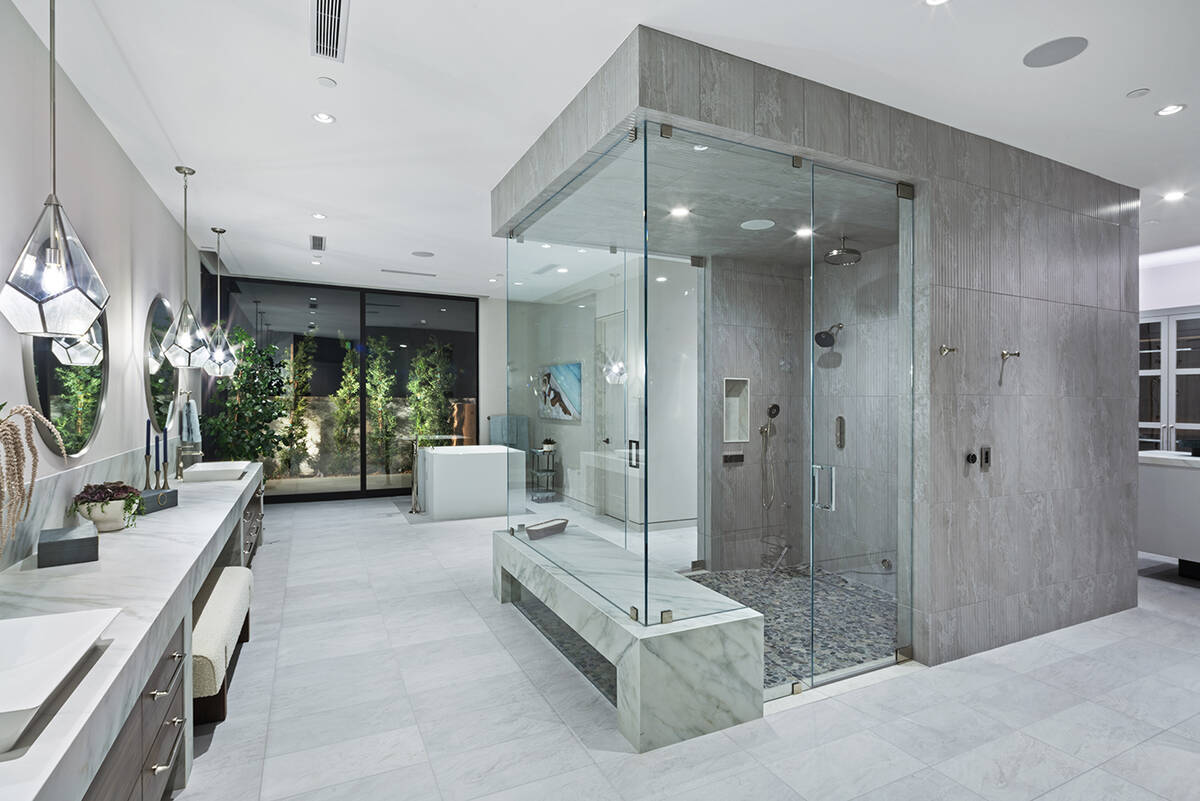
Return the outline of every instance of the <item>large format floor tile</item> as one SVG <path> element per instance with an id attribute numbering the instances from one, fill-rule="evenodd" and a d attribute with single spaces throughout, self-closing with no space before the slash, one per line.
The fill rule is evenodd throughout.
<path id="1" fill-rule="evenodd" d="M 927 670 L 911 663 L 770 703 L 764 719 L 645 754 L 635 754 L 617 729 L 615 709 L 515 608 L 497 604 L 491 596 L 491 531 L 500 520 L 436 522 L 407 514 L 389 499 L 267 507 L 266 540 L 255 561 L 256 589 L 251 613 L 252 641 L 243 647 L 230 690 L 230 719 L 198 732 L 194 771 L 181 801 L 437 801 L 483 799 L 490 801 L 850 801 L 1072 801 L 1082 799 L 1195 801 L 1200 757 L 1200 589 L 1161 573 L 1140 580 L 1144 606 Z"/>

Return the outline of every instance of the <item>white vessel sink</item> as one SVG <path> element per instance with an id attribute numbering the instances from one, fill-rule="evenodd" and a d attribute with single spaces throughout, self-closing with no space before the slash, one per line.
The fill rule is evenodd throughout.
<path id="1" fill-rule="evenodd" d="M 0 753 L 10 750 L 42 706 L 60 684 L 82 660 L 103 632 L 121 610 L 113 608 L 0 620 L 0 714 Z"/>

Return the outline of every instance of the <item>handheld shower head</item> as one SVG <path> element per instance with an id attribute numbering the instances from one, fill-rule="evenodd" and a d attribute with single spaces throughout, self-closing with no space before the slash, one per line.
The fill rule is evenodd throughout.
<path id="1" fill-rule="evenodd" d="M 780 412 L 780 408 L 779 404 L 773 403 L 768 406 L 767 413 L 768 418 L 773 419 L 778 416 Z"/>
<path id="2" fill-rule="evenodd" d="M 828 329 L 823 331 L 817 332 L 814 336 L 814 340 L 817 345 L 822 348 L 828 348 L 833 346 L 836 342 L 835 331 L 841 331 L 844 327 L 843 323 L 836 323 Z"/>

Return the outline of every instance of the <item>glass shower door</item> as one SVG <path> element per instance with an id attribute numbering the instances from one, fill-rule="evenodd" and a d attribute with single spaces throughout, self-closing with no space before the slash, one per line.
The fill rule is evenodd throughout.
<path id="1" fill-rule="evenodd" d="M 829 681 L 894 660 L 898 650 L 909 644 L 908 606 L 911 516 L 911 202 L 898 197 L 897 184 L 818 166 L 813 171 L 810 375 L 812 500 L 810 512 L 811 673 L 814 684 Z"/>

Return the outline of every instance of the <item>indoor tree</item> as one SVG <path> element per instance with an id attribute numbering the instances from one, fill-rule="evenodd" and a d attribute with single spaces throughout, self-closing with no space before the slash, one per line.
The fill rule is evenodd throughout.
<path id="1" fill-rule="evenodd" d="M 219 457 L 234 460 L 259 460 L 274 455 L 278 449 L 281 438 L 272 425 L 285 412 L 285 404 L 281 399 L 284 389 L 283 368 L 275 362 L 277 347 L 273 345 L 258 345 L 245 330 L 238 328 L 230 335 L 231 344 L 238 349 L 238 363 L 234 375 L 216 380 L 216 386 L 224 391 L 221 398 L 214 394 L 213 403 L 217 411 L 204 417 L 202 423 L 204 436 Z"/>
<path id="2" fill-rule="evenodd" d="M 280 472 L 293 476 L 297 474 L 303 461 L 309 456 L 306 417 L 310 403 L 311 382 L 314 370 L 313 357 L 315 350 L 315 340 L 310 332 L 293 345 L 293 353 L 284 365 L 284 402 L 287 421 L 282 431 L 279 455 Z"/>
<path id="3" fill-rule="evenodd" d="M 61 390 L 56 406 L 62 413 L 53 417 L 53 424 L 60 434 L 68 453 L 76 453 L 86 445 L 96 424 L 95 413 L 101 395 L 102 375 L 102 365 L 59 367 L 54 371 Z"/>
<path id="4" fill-rule="evenodd" d="M 451 429 L 451 395 L 455 380 L 455 372 L 452 362 L 452 345 L 441 343 L 435 338 L 417 350 L 411 360 L 407 385 L 413 434 L 417 437 L 432 435 L 450 434 Z"/>

